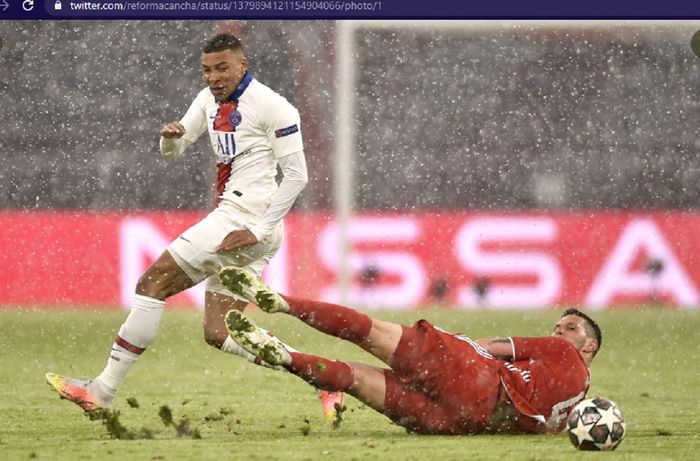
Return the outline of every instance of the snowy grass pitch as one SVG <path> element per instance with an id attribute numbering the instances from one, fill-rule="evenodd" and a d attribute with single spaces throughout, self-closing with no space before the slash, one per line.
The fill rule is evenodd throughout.
<path id="1" fill-rule="evenodd" d="M 626 437 L 617 452 L 598 454 L 576 452 L 564 433 L 557 436 L 481 436 L 447 437 L 411 435 L 349 396 L 342 423 L 335 429 L 322 416 L 319 400 L 310 386 L 293 376 L 257 367 L 207 347 L 201 339 L 201 312 L 168 310 L 156 339 L 133 370 L 116 401 L 120 422 L 136 439 L 113 439 L 101 421 L 90 421 L 76 406 L 60 400 L 43 381 L 47 370 L 77 377 L 93 376 L 103 368 L 115 333 L 126 315 L 124 311 L 32 310 L 0 310 L 1 373 L 0 378 L 0 451 L 3 459 L 99 460 L 244 459 L 461 459 L 477 460 L 512 459 L 535 460 L 607 459 L 644 460 L 693 459 L 700 449 L 698 426 L 700 312 L 648 309 L 592 313 L 603 328 L 603 347 L 592 366 L 592 385 L 589 395 L 610 398 L 620 405 L 628 421 Z M 559 315 L 556 311 L 518 312 L 474 312 L 447 310 L 429 310 L 398 313 L 380 312 L 376 316 L 407 324 L 424 317 L 448 330 L 464 332 L 473 337 L 547 334 Z M 378 363 L 356 347 L 322 335 L 286 316 L 254 312 L 252 317 L 295 347 L 331 357 Z M 163 414 L 170 411 L 171 424 L 165 425 Z"/>

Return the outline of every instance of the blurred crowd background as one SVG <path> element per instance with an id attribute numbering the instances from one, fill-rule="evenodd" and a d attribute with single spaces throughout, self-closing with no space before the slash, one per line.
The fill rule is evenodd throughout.
<path id="1" fill-rule="evenodd" d="M 652 21 L 613 27 L 567 27 L 561 24 L 508 27 L 483 27 L 466 21 L 463 28 L 360 28 L 355 35 L 357 83 L 356 101 L 355 204 L 360 209 L 590 209 L 699 208 L 700 200 L 700 59 L 690 51 L 690 38 L 700 23 L 656 24 Z M 227 30 L 242 36 L 253 75 L 289 99 L 301 110 L 310 180 L 296 207 L 311 210 L 333 207 L 333 145 L 335 137 L 336 53 L 340 54 L 333 21 L 258 21 L 236 22 L 176 21 L 0 21 L 0 155 L 0 207 L 27 209 L 201 209 L 213 206 L 214 160 L 205 135 L 180 160 L 165 162 L 158 153 L 158 131 L 166 122 L 179 119 L 202 86 L 199 60 L 202 43 L 216 32 Z"/>

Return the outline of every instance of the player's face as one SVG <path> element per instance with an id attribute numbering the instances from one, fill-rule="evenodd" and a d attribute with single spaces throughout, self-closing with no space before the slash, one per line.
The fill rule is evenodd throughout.
<path id="1" fill-rule="evenodd" d="M 577 350 L 581 351 L 588 346 L 591 340 L 587 335 L 585 319 L 575 315 L 568 315 L 561 318 L 554 328 L 551 336 L 559 336 L 571 342 L 575 346 Z"/>
<path id="2" fill-rule="evenodd" d="M 226 100 L 231 96 L 241 81 L 247 69 L 247 60 L 241 51 L 234 51 L 227 49 L 223 51 L 210 53 L 203 53 L 201 60 L 202 65 L 203 79 L 216 99 L 221 100 Z"/>

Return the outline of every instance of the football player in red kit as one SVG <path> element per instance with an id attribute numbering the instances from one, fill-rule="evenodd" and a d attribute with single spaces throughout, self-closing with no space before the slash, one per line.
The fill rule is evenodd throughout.
<path id="1" fill-rule="evenodd" d="M 589 384 L 589 365 L 601 345 L 601 333 L 597 324 L 585 314 L 575 309 L 566 310 L 554 327 L 551 336 L 472 340 L 468 337 L 449 333 L 422 319 L 410 327 L 375 319 L 349 308 L 331 304 L 279 295 L 268 287 L 261 279 L 245 269 L 229 266 L 219 272 L 220 281 L 232 291 L 268 312 L 283 312 L 298 318 L 321 332 L 355 343 L 387 364 L 388 368 L 329 359 L 296 351 L 267 333 L 238 311 L 231 310 L 226 317 L 227 328 L 233 340 L 268 363 L 281 366 L 318 388 L 348 393 L 412 432 L 429 434 L 518 433 L 553 433 L 563 430 L 569 410 L 585 397 Z"/>

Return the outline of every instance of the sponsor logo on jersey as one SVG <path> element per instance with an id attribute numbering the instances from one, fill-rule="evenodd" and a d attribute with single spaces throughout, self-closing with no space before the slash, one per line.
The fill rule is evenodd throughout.
<path id="1" fill-rule="evenodd" d="M 293 125 L 285 128 L 279 129 L 275 131 L 275 136 L 276 138 L 280 138 L 295 133 L 299 131 L 297 124 Z"/>
<path id="2" fill-rule="evenodd" d="M 234 156 L 236 156 L 236 151 L 235 138 L 233 133 L 225 133 L 217 133 L 217 152 L 220 157 L 224 163 L 229 163 L 233 161 Z"/>

